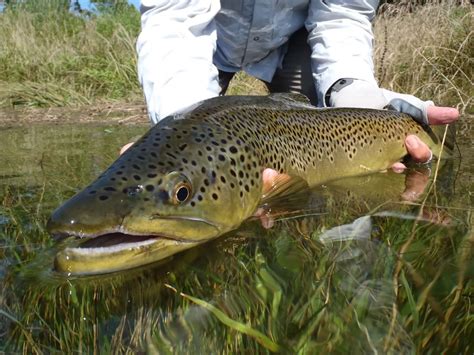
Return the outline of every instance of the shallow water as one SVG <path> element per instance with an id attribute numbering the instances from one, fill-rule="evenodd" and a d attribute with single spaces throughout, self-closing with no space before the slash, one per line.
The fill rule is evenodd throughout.
<path id="1" fill-rule="evenodd" d="M 264 229 L 257 220 L 246 222 L 237 230 L 213 242 L 177 255 L 165 261 L 125 272 L 93 277 L 71 278 L 53 271 L 53 257 L 62 245 L 51 240 L 43 227 L 52 210 L 99 174 L 117 155 L 120 146 L 147 130 L 147 126 L 65 125 L 36 125 L 0 129 L 0 281 L 0 352 L 160 352 L 293 352 L 433 352 L 473 353 L 474 349 L 474 284 L 474 241 L 472 205 L 474 163 L 473 130 L 468 119 L 460 126 L 458 139 L 462 156 L 445 162 L 437 173 L 433 164 L 425 193 L 415 202 L 405 203 L 400 196 L 410 196 L 405 186 L 416 186 L 430 171 L 421 168 L 407 175 L 389 173 L 350 179 L 300 192 L 272 203 L 271 210 L 276 220 L 272 229 Z"/>

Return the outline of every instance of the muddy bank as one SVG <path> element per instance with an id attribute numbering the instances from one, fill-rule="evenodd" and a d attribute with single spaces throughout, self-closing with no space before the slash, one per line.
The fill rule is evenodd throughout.
<path id="1" fill-rule="evenodd" d="M 0 109 L 0 127 L 19 125 L 45 123 L 107 123 L 130 124 L 145 124 L 149 122 L 146 110 L 146 106 L 142 103 L 109 103 L 105 104 L 100 104 L 92 106 L 70 107 L 48 108 L 29 108 L 7 109 Z"/>

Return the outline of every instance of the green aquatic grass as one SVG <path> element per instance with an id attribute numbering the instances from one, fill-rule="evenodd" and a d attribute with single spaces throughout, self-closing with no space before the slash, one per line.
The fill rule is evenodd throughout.
<path id="1" fill-rule="evenodd" d="M 42 210 L 35 216 L 42 192 L 37 190 L 28 201 L 14 202 L 14 195 L 26 194 L 24 190 L 10 191 L 8 210 L 2 211 L 2 216 L 12 216 L 17 224 L 0 227 L 1 240 L 11 237 L 11 232 L 34 222 L 31 229 L 21 232 L 28 247 L 3 273 L 0 318 L 9 325 L 1 340 L 4 352 L 121 352 L 132 353 L 145 350 L 162 353 L 190 352 L 261 353 L 277 348 L 288 353 L 356 352 L 470 352 L 472 329 L 471 303 L 473 271 L 472 222 L 466 209 L 444 207 L 454 197 L 436 187 L 422 208 L 442 213 L 454 222 L 450 227 L 415 219 L 422 205 L 379 204 L 375 198 L 346 197 L 346 192 L 334 190 L 329 214 L 322 214 L 313 206 L 313 216 L 285 218 L 270 230 L 264 230 L 254 220 L 223 239 L 181 254 L 167 262 L 123 273 L 98 277 L 71 279 L 50 271 L 54 251 L 43 228 L 48 211 Z M 360 241 L 323 243 L 319 237 L 328 228 L 350 222 L 365 209 L 376 212 L 397 211 L 414 219 L 404 219 L 374 214 L 371 238 Z M 59 203 L 60 194 L 42 197 Z M 4 252 L 9 256 L 14 245 L 8 245 Z M 61 174 L 61 167 L 49 167 L 57 174 Z M 400 274 L 393 274 L 399 262 Z M 46 177 L 54 173 L 47 168 Z"/>
<path id="2" fill-rule="evenodd" d="M 51 271 L 55 252 L 68 242 L 54 243 L 43 229 L 51 210 L 96 176 L 117 156 L 118 146 L 148 127 L 38 125 L 1 130 L 0 135 L 2 154 L 0 158 L 0 353 L 135 353 L 145 351 L 163 353 L 268 353 L 269 349 L 241 330 L 257 331 L 279 346 L 282 353 L 471 353 L 473 332 L 474 257 L 472 201 L 472 166 L 470 136 L 463 135 L 459 138 L 463 160 L 446 161 L 439 170 L 433 165 L 438 179 L 422 201 L 406 204 L 398 198 L 405 187 L 405 176 L 388 173 L 354 179 L 310 191 L 304 190 L 272 205 L 272 212 L 282 217 L 271 230 L 265 230 L 255 221 L 249 221 L 236 231 L 218 240 L 185 252 L 163 262 L 117 274 L 83 278 L 69 278 Z M 328 242 L 321 236 L 333 227 L 349 223 L 369 213 L 372 224 L 370 236 L 362 240 Z M 181 292 L 206 305 L 202 307 L 181 296 Z M 228 324 L 219 320 L 210 309 L 217 309 Z"/>

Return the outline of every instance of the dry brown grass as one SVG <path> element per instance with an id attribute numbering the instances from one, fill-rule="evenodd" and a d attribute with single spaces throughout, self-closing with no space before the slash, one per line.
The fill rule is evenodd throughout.
<path id="1" fill-rule="evenodd" d="M 375 59 L 377 75 L 381 86 L 394 91 L 409 93 L 426 100 L 430 99 L 440 105 L 456 106 L 463 112 L 473 113 L 474 84 L 473 86 L 474 50 L 473 22 L 474 12 L 472 6 L 454 5 L 446 2 L 442 4 L 429 4 L 417 7 L 411 12 L 399 6 L 388 6 L 382 14 L 378 16 L 375 22 Z"/>

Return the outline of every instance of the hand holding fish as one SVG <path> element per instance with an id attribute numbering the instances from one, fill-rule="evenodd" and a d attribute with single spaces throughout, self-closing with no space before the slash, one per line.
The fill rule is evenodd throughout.
<path id="1" fill-rule="evenodd" d="M 438 125 L 448 124 L 456 121 L 459 117 L 459 112 L 456 108 L 435 106 L 432 101 L 423 101 L 413 95 L 403 94 L 380 88 L 374 83 L 368 82 L 363 80 L 349 79 L 339 79 L 331 88 L 326 96 L 327 105 L 333 107 L 352 107 L 382 109 L 388 106 L 400 112 L 408 114 L 421 124 Z M 405 146 L 408 154 L 415 161 L 421 163 L 425 163 L 431 160 L 432 154 L 427 145 L 414 135 L 408 135 L 405 140 Z M 406 168 L 404 164 L 397 162 L 392 167 L 394 171 L 398 172 L 402 171 Z"/>
<path id="2" fill-rule="evenodd" d="M 430 125 L 441 125 L 453 123 L 459 118 L 459 112 L 456 108 L 431 105 L 426 106 L 426 112 L 427 120 Z M 408 135 L 405 140 L 405 145 L 408 155 L 410 155 L 413 160 L 420 163 L 428 162 L 431 158 L 432 154 L 427 145 L 415 135 Z M 273 183 L 273 178 L 277 175 L 275 171 L 271 172 L 268 168 L 269 172 L 263 176 L 265 185 L 271 186 Z M 392 165 L 392 169 L 396 172 L 402 172 L 406 167 L 403 163 L 397 162 Z M 134 142 L 129 142 L 120 149 L 120 155 L 124 153 L 128 148 L 132 146 Z M 336 105 L 342 106 L 344 104 L 337 102 Z M 268 177 L 267 181 L 265 181 L 265 177 Z"/>
<path id="3" fill-rule="evenodd" d="M 65 203 L 53 213 L 47 225 L 48 231 L 58 239 L 70 236 L 87 240 L 78 247 L 67 247 L 56 255 L 55 264 L 56 270 L 77 274 L 90 274 L 116 271 L 150 263 L 216 238 L 237 227 L 248 218 L 254 215 L 269 196 L 262 196 L 270 182 L 275 184 L 272 191 L 282 191 L 278 183 L 291 176 L 299 179 L 311 187 L 345 177 L 362 175 L 383 170 L 405 155 L 404 139 L 414 133 L 428 144 L 435 155 L 440 156 L 443 129 L 427 129 L 408 116 L 395 111 L 348 108 L 317 109 L 308 104 L 303 97 L 293 94 L 274 94 L 269 96 L 222 96 L 207 100 L 182 115 L 182 119 L 164 119 L 154 126 L 92 183 Z M 423 187 L 416 179 L 408 197 L 417 199 L 416 190 L 422 191 Z M 448 140 L 442 155 L 449 155 L 453 147 L 453 140 Z M 271 218 L 263 219 L 268 227 L 271 223 Z M 274 169 L 275 174 L 265 168 Z"/>

